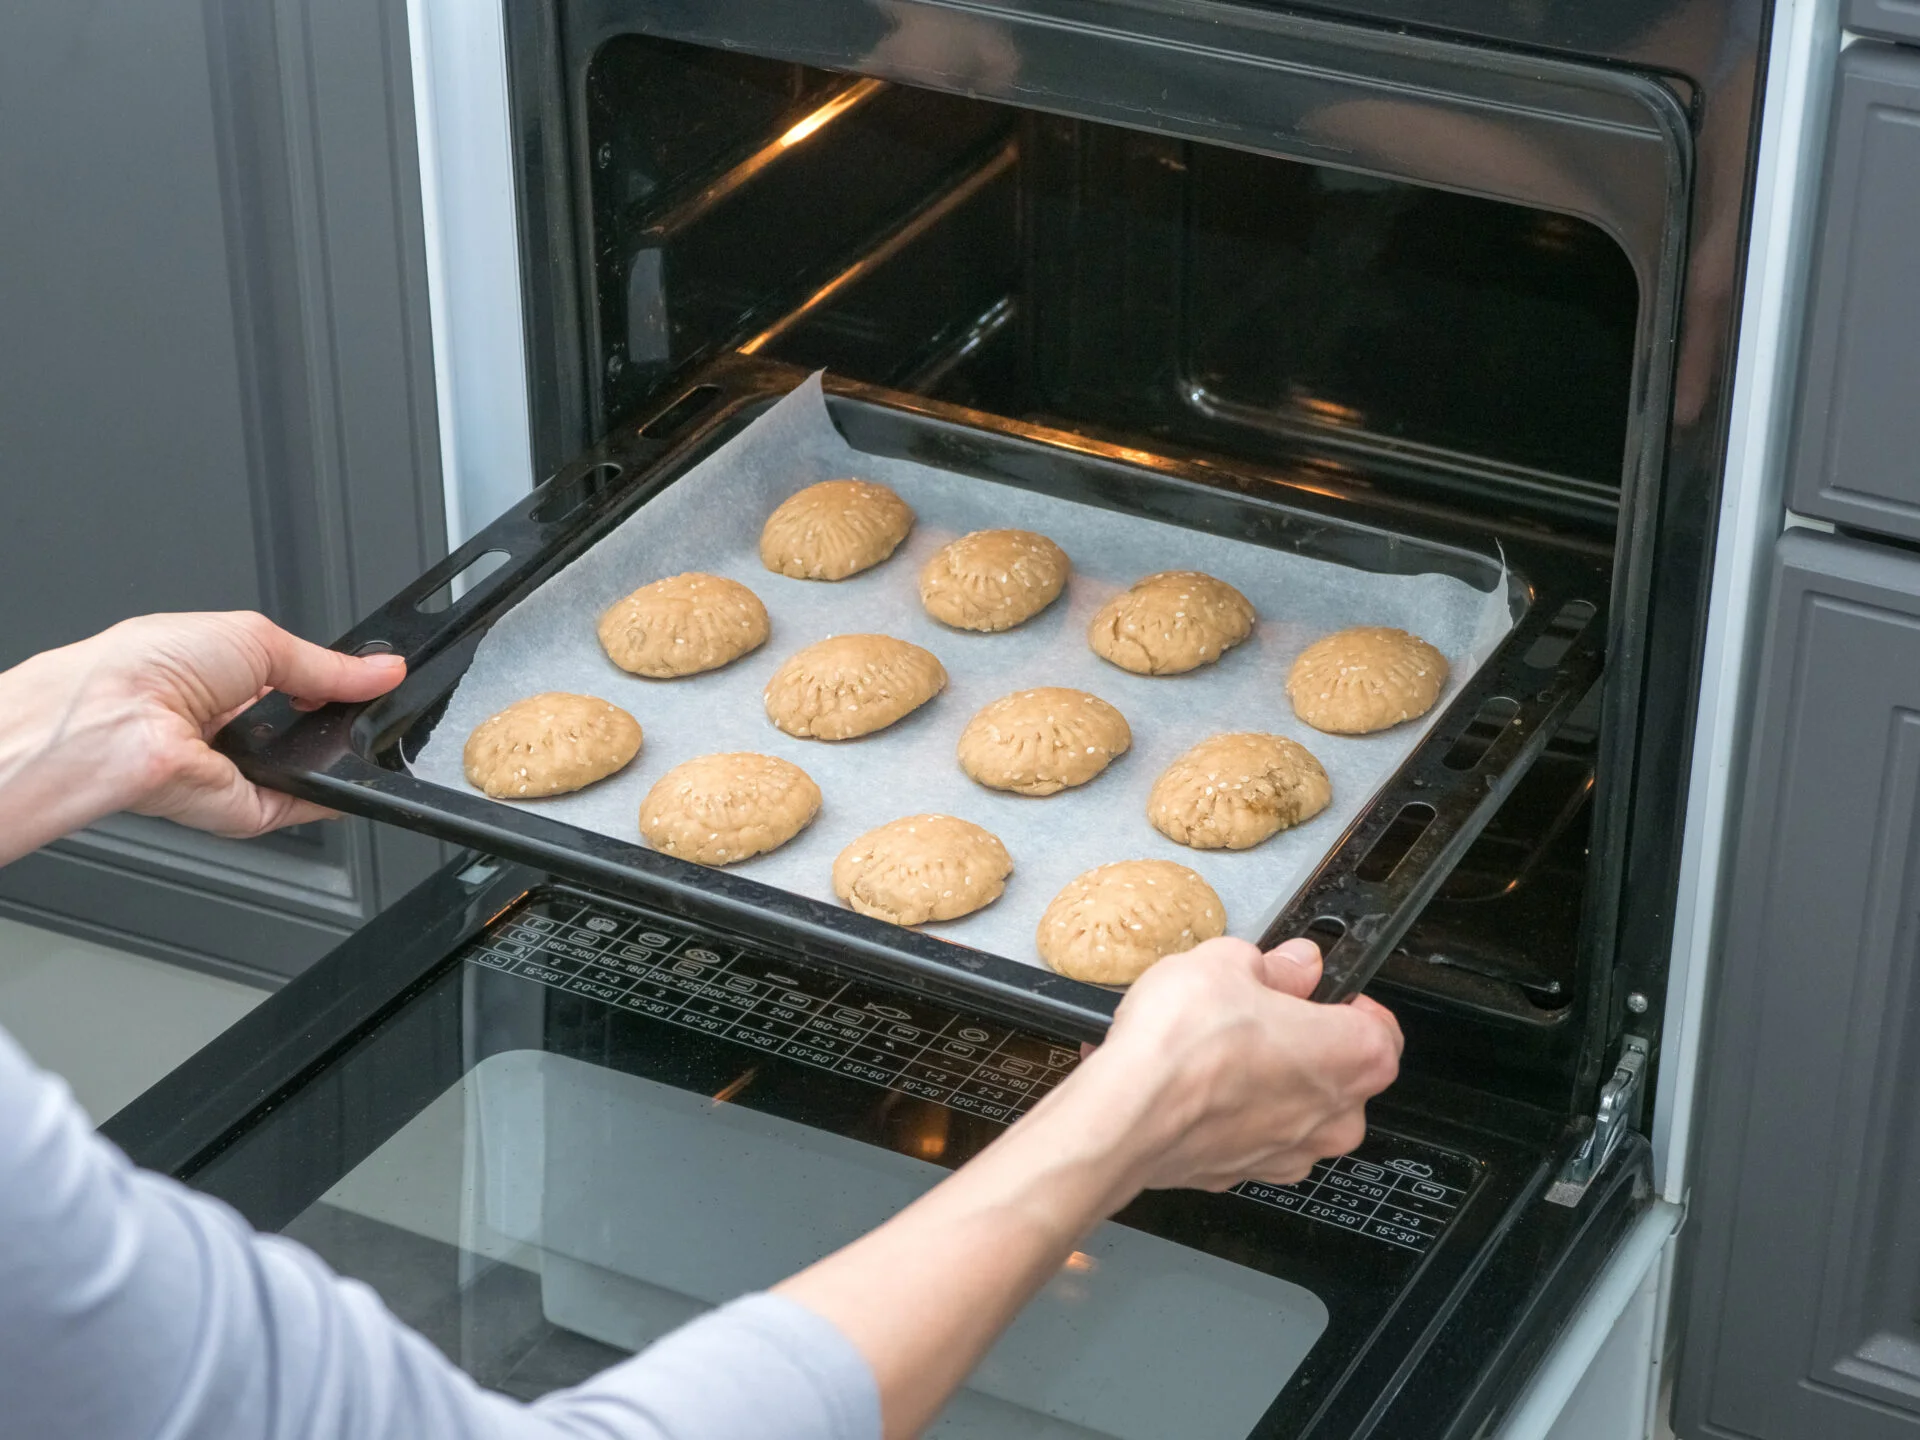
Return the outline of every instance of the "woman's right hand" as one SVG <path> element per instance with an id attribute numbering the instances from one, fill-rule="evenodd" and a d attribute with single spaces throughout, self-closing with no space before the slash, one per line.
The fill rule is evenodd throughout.
<path id="1" fill-rule="evenodd" d="M 1364 1137 L 1364 1102 L 1392 1083 L 1402 1042 L 1394 1017 L 1370 1000 L 1327 1006 L 1308 1001 L 1321 969 L 1317 947 L 1296 939 L 1265 955 L 1246 942 L 1220 938 L 1158 963 L 1131 987 L 1103 1044 L 985 1150 L 875 1231 L 784 1282 L 777 1291 L 834 1323 L 865 1357 L 875 1373 L 888 1440 L 919 1435 L 1023 1303 L 1055 1273 L 1090 1229 L 1146 1188 L 1193 1187 L 1220 1190 L 1248 1177 L 1288 1184 L 1304 1177 L 1314 1160 L 1348 1151 Z"/>
<path id="2" fill-rule="evenodd" d="M 1126 1147 L 1133 1162 L 1126 1189 L 1185 1187 L 1220 1191 L 1247 1178 L 1285 1184 L 1301 1180 L 1316 1160 L 1348 1152 L 1365 1138 L 1364 1103 L 1394 1081 L 1404 1041 L 1392 1013 L 1365 996 L 1338 1006 L 1308 1001 L 1321 972 L 1320 953 L 1310 940 L 1295 939 L 1266 954 L 1248 942 L 1221 937 L 1158 963 L 1130 988 L 1106 1039 L 1060 1088 L 1060 1100 L 1131 1115 Z"/>

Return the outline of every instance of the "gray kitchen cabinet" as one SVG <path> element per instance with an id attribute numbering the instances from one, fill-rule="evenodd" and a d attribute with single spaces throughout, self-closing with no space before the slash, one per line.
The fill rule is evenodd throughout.
<path id="1" fill-rule="evenodd" d="M 298 633 L 325 641 L 422 572 L 445 548 L 405 11 L 402 0 L 112 0 L 107 5 L 0 5 L 0 207 L 7 239 L 0 269 L 0 616 L 0 667 L 138 612 L 257 607 Z M 362 822 L 312 826 L 250 842 L 221 841 L 157 821 L 120 816 L 0 871 L 0 912 L 211 968 L 285 976 L 317 957 L 437 862 L 440 845 Z"/>
<path id="2" fill-rule="evenodd" d="M 1847 28 L 1861 34 L 1910 42 L 1920 42 L 1920 0 L 1846 0 L 1845 23 Z"/>
<path id="3" fill-rule="evenodd" d="M 1798 530 L 1780 540 L 1707 1062 L 1690 1229 L 1688 1297 L 1674 1420 L 1679 1436 L 1767 1440 L 1864 1440 L 1920 1436 L 1920 1107 L 1911 1100 L 1920 1088 L 1920 556 Z"/>
<path id="4" fill-rule="evenodd" d="M 1795 426 L 1792 507 L 1843 526 L 1920 540 L 1920 48 L 1864 42 L 1841 54 Z"/>

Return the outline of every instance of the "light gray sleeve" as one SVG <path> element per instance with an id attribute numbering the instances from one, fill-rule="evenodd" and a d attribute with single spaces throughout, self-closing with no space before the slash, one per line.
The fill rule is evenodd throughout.
<path id="1" fill-rule="evenodd" d="M 696 1321 L 586 1383 L 526 1405 L 483 1389 L 392 1316 L 368 1287 L 334 1276 L 315 1255 L 283 1237 L 256 1234 L 230 1208 L 135 1166 L 93 1133 L 61 1082 L 43 1073 L 0 1031 L 0 1391 L 6 1398 L 0 1430 L 52 1440 L 418 1440 L 421 1436 L 528 1440 L 880 1440 L 879 1398 L 870 1368 L 837 1328 L 805 1308 L 770 1293 L 747 1296 Z"/>

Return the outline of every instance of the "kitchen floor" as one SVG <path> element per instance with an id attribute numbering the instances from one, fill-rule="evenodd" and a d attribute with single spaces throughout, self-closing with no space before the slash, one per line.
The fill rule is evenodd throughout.
<path id="1" fill-rule="evenodd" d="M 266 998 L 268 991 L 0 918 L 0 1023 L 40 1065 L 65 1077 L 86 1112 L 99 1124 Z"/>

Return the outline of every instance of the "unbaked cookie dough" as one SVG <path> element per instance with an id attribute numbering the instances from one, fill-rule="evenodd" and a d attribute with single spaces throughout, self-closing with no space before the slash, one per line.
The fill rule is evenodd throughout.
<path id="1" fill-rule="evenodd" d="M 938 694 L 947 684 L 947 674 L 939 660 L 924 648 L 877 633 L 836 636 L 802 649 L 785 661 L 768 681 L 763 696 L 767 714 L 776 726 L 794 737 L 839 740 L 868 735 L 894 723 Z"/>
<path id="2" fill-rule="evenodd" d="M 1177 675 L 1214 661 L 1251 634 L 1257 616 L 1254 607 L 1235 587 L 1198 571 L 1170 571 L 1147 576 L 1103 606 L 1090 623 L 1087 642 L 1097 655 L 1135 674 Z"/>
<path id="3" fill-rule="evenodd" d="M 914 512 L 894 491 L 883 485 L 852 479 L 825 481 L 803 489 L 780 504 L 764 523 L 759 551 L 765 568 L 792 578 L 834 581 L 859 573 L 887 559 L 906 536 L 914 523 Z"/>
<path id="4" fill-rule="evenodd" d="M 1146 807 L 1149 822 L 1172 841 L 1198 849 L 1247 849 L 1322 812 L 1331 801 L 1331 785 L 1324 769 L 1311 753 L 1292 739 L 1273 734 L 1240 732 L 1216 735 L 1195 745 L 1172 762 L 1154 784 Z"/>
<path id="5" fill-rule="evenodd" d="M 970 631 L 999 632 L 1018 626 L 1049 606 L 1062 593 L 1072 566 L 1066 554 L 1053 540 L 1037 533 L 1013 528 L 977 531 L 954 540 L 935 554 L 922 569 L 919 582 L 922 603 L 929 614 L 946 625 Z"/>
<path id="6" fill-rule="evenodd" d="M 548 691 L 516 702 L 477 725 L 464 746 L 463 763 L 467 781 L 494 799 L 523 799 L 550 796 L 578 790 L 625 767 L 642 747 L 642 728 L 628 712 L 598 697 Z"/>
<path id="7" fill-rule="evenodd" d="M 1353 627 L 1322 638 L 1303 651 L 1291 669 L 1287 688 L 1294 710 L 1301 719 L 1323 732 L 1351 735 L 1368 734 L 1423 715 L 1433 706 L 1450 675 L 1446 656 L 1430 644 L 1406 631 L 1388 627 Z"/>
<path id="8" fill-rule="evenodd" d="M 1026 795 L 1044 796 L 1091 781 L 1131 745 L 1131 730 L 1120 710 L 1096 696 L 1076 689 L 1049 687 L 1012 693 L 980 709 L 962 732 L 957 744 L 958 761 L 965 773 L 981 784 Z"/>
<path id="9" fill-rule="evenodd" d="M 1040 955 L 1050 968 L 1071 978 L 1102 984 L 1129 984 L 1158 960 L 1225 933 L 1225 910 L 1215 891 L 1195 871 L 1170 860 L 1135 860 L 1102 865 L 1082 874 L 1063 888 L 1044 911 L 1035 936 Z"/>
<path id="10" fill-rule="evenodd" d="M 659 580 L 637 589 L 607 609 L 598 622 L 598 637 L 609 658 L 623 670 L 649 678 L 676 678 L 716 669 L 761 646 L 769 636 L 767 609 L 753 591 L 733 579 L 692 571 Z"/>
<path id="11" fill-rule="evenodd" d="M 1014 863 L 999 838 L 976 824 L 946 815 L 924 814 L 895 820 L 860 837 L 842 851 L 831 868 L 834 893 L 861 914 L 907 926 L 959 918 L 994 902 L 1002 893 Z"/>
<path id="12" fill-rule="evenodd" d="M 783 759 L 751 752 L 707 754 L 674 767 L 655 783 L 639 809 L 639 830 L 652 849 L 709 867 L 731 864 L 780 847 L 806 827 L 818 813 L 822 797 L 818 786 L 801 768 Z"/>

